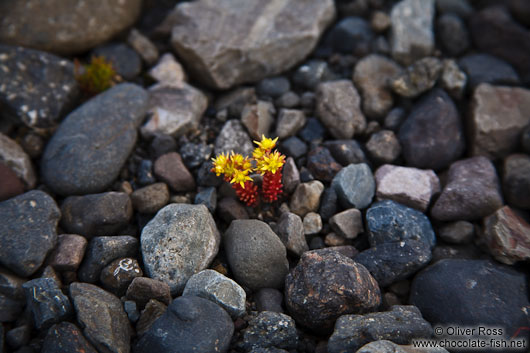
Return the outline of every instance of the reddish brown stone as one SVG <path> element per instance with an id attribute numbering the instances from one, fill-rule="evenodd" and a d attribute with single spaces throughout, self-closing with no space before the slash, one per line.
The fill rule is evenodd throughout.
<path id="1" fill-rule="evenodd" d="M 322 254 L 317 251 L 310 251 L 303 254 L 299 263 L 287 277 L 285 284 L 285 302 L 290 315 L 299 323 L 319 333 L 331 332 L 337 318 L 346 314 L 358 314 L 376 310 L 381 302 L 381 295 L 379 287 L 376 281 L 364 266 L 355 262 L 351 259 L 334 251 Z"/>
<path id="2" fill-rule="evenodd" d="M 179 153 L 171 152 L 161 156 L 155 161 L 154 168 L 154 172 L 157 177 L 168 184 L 170 188 L 177 192 L 186 191 L 191 191 L 195 189 L 195 182 L 193 177 L 183 162 Z"/>
<path id="3" fill-rule="evenodd" d="M 491 215 L 484 219 L 484 229 L 482 237 L 495 259 L 503 263 L 512 264 L 518 261 L 530 260 L 530 225 L 524 220 L 511 210 L 510 206 L 504 206 Z"/>
<path id="4" fill-rule="evenodd" d="M 0 162 L 0 201 L 2 201 L 18 195 L 24 193 L 24 185 L 20 179 L 17 176 L 14 171 L 9 168 L 6 164 Z"/>
<path id="5" fill-rule="evenodd" d="M 127 298 L 136 302 L 140 308 L 143 307 L 152 299 L 162 302 L 168 305 L 171 300 L 170 288 L 166 283 L 153 279 L 146 277 L 137 277 L 132 281 L 127 290 Z"/>
<path id="6" fill-rule="evenodd" d="M 50 256 L 50 265 L 58 271 L 76 271 L 83 259 L 86 247 L 88 242 L 86 238 L 82 236 L 73 234 L 62 234 L 58 236 L 58 244 L 53 252 Z"/>

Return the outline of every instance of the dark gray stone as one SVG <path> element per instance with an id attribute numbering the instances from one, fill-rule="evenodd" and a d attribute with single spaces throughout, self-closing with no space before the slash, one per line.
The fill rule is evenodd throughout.
<path id="1" fill-rule="evenodd" d="M 290 90 L 290 82 L 286 77 L 282 76 L 267 78 L 260 81 L 256 87 L 257 94 L 261 96 L 269 97 L 273 98 L 277 98 L 281 96 Z"/>
<path id="2" fill-rule="evenodd" d="M 334 178 L 331 184 L 332 188 L 336 191 L 339 201 L 344 208 L 352 208 L 363 209 L 369 206 L 375 193 L 375 182 L 372 172 L 367 164 L 363 163 L 359 164 L 352 164 L 342 169 Z"/>
<path id="3" fill-rule="evenodd" d="M 72 313 L 72 306 L 67 296 L 63 294 L 55 280 L 51 278 L 38 278 L 27 282 L 23 286 L 26 297 L 27 305 L 32 315 L 35 326 L 38 330 L 43 330 L 68 318 Z"/>
<path id="4" fill-rule="evenodd" d="M 142 62 L 140 57 L 135 50 L 134 50 L 127 45 L 122 43 L 111 43 L 98 47 L 92 51 L 92 56 L 100 56 L 105 58 L 110 63 L 117 74 L 126 80 L 131 80 L 140 74 L 142 67 Z"/>
<path id="5" fill-rule="evenodd" d="M 20 316 L 24 308 L 24 304 L 25 304 L 23 299 L 14 299 L 0 293 L 0 322 L 9 322 L 17 320 Z"/>
<path id="6" fill-rule="evenodd" d="M 243 338 L 241 345 L 242 348 L 249 352 L 254 352 L 258 349 L 263 348 L 275 348 L 288 350 L 297 348 L 298 340 L 298 334 L 296 329 L 295 322 L 291 317 L 282 313 L 265 311 L 262 311 L 248 321 L 248 327 L 242 332 Z"/>
<path id="7" fill-rule="evenodd" d="M 92 284 L 75 282 L 70 285 L 70 293 L 77 315 L 77 320 L 83 329 L 83 333 L 87 338 L 95 347 L 99 352 L 122 353 L 130 353 L 130 341 L 132 330 L 127 315 L 124 310 L 122 302 L 114 295 Z"/>
<path id="8" fill-rule="evenodd" d="M 218 253 L 221 238 L 215 223 L 213 217 L 204 205 L 170 204 L 160 210 L 154 218 L 143 228 L 141 236 L 141 248 L 144 265 L 147 276 L 168 283 L 171 289 L 172 296 L 181 293 L 188 279 L 194 274 L 207 268 Z"/>
<path id="9" fill-rule="evenodd" d="M 199 186 L 208 187 L 212 186 L 216 187 L 220 186 L 223 182 L 223 178 L 217 177 L 215 173 L 211 171 L 213 166 L 211 161 L 205 161 L 198 170 L 197 174 L 196 181 Z"/>
<path id="10" fill-rule="evenodd" d="M 134 279 L 143 275 L 143 273 L 137 260 L 133 258 L 120 258 L 113 261 L 101 270 L 100 280 L 102 287 L 120 297 L 124 295 L 129 285 Z"/>
<path id="11" fill-rule="evenodd" d="M 484 157 L 473 157 L 456 162 L 452 164 L 449 170 L 447 183 L 431 210 L 432 217 L 438 220 L 446 221 L 469 220 L 474 220 L 482 218 L 492 213 L 503 205 L 502 196 L 500 190 L 498 177 L 494 166 L 491 161 Z"/>
<path id="12" fill-rule="evenodd" d="M 318 143 L 322 141 L 325 135 L 326 131 L 324 127 L 317 118 L 308 118 L 306 124 L 302 130 L 297 134 L 301 139 L 307 143 Z"/>
<path id="13" fill-rule="evenodd" d="M 177 149 L 177 145 L 175 139 L 171 136 L 167 134 L 160 133 L 156 133 L 149 147 L 150 153 L 155 161 L 159 157 L 167 153 L 171 152 L 175 152 Z"/>
<path id="14" fill-rule="evenodd" d="M 275 234 L 267 224 L 261 221 L 253 219 L 254 220 L 233 220 L 223 237 L 225 250 L 227 259 L 235 279 L 242 285 L 254 290 L 262 288 L 281 288 L 283 284 L 289 268 L 285 248 L 279 237 Z"/>
<path id="15" fill-rule="evenodd" d="M 335 161 L 330 152 L 327 148 L 323 147 L 317 147 L 309 152 L 307 156 L 307 168 L 315 178 L 321 181 L 326 182 L 331 182 L 336 174 L 342 169 L 342 166 Z"/>
<path id="16" fill-rule="evenodd" d="M 457 108 L 451 99 L 443 90 L 435 89 L 413 106 L 412 111 L 400 128 L 398 136 L 401 143 L 404 158 L 409 166 L 425 169 L 432 169 L 437 170 L 445 168 L 453 161 L 459 158 L 464 151 L 465 143 L 462 123 Z"/>
<path id="17" fill-rule="evenodd" d="M 155 321 L 149 329 L 141 338 L 134 348 L 135 353 L 165 352 L 170 353 L 196 352 L 215 353 L 219 352 L 223 353 L 227 351 L 234 331 L 234 326 L 230 317 L 222 308 L 208 300 L 193 296 L 182 296 L 177 298 L 171 303 L 166 311 L 159 319 Z"/>
<path id="18" fill-rule="evenodd" d="M 301 102 L 301 98 L 295 92 L 291 91 L 285 93 L 281 96 L 275 101 L 275 106 L 279 108 L 285 108 L 290 109 L 295 108 L 299 106 Z"/>
<path id="19" fill-rule="evenodd" d="M 67 55 L 85 52 L 91 48 L 110 39 L 134 23 L 142 8 L 142 2 L 138 0 L 124 2 L 113 0 L 107 3 L 95 3 L 87 2 L 83 3 L 65 2 L 61 0 L 56 0 L 45 3 L 33 0 L 29 2 L 16 2 L 12 3 L 2 2 L 0 11 L 3 15 L 3 20 L 0 26 L 0 42 L 48 51 L 63 55 Z"/>
<path id="20" fill-rule="evenodd" d="M 246 293 L 236 282 L 229 278 L 214 270 L 206 269 L 190 277 L 186 284 L 183 292 L 183 296 L 195 296 L 207 299 L 215 303 L 224 309 L 234 319 L 245 314 L 245 310 Z"/>
<path id="21" fill-rule="evenodd" d="M 370 248 L 364 251 L 355 256 L 354 261 L 364 265 L 382 288 L 396 282 L 407 278 L 415 273 L 428 264 L 432 256 L 430 246 L 421 241 L 407 239 L 402 241 L 383 243 Z"/>
<path id="22" fill-rule="evenodd" d="M 304 253 L 296 266 L 287 277 L 285 283 L 285 300 L 288 311 L 298 324 L 305 326 L 319 333 L 330 332 L 335 324 L 335 320 L 344 314 L 361 313 L 375 311 L 381 302 L 381 296 L 378 284 L 365 267 L 355 262 L 349 258 L 335 251 L 321 253 L 317 250 Z"/>
<path id="23" fill-rule="evenodd" d="M 504 61 L 494 56 L 487 54 L 471 54 L 461 58 L 458 62 L 459 65 L 467 75 L 470 90 L 474 90 L 480 83 L 501 84 L 514 85 L 519 84 L 520 80 L 518 75 L 511 65 Z"/>
<path id="24" fill-rule="evenodd" d="M 85 256 L 78 272 L 79 279 L 84 282 L 95 283 L 99 278 L 101 270 L 112 261 L 119 258 L 130 257 L 136 257 L 138 246 L 138 240 L 131 236 L 103 236 L 101 237 L 95 237 L 90 240 L 86 250 Z"/>
<path id="25" fill-rule="evenodd" d="M 26 279 L 22 278 L 7 270 L 2 268 L 0 271 L 0 294 L 5 295 L 12 298 L 19 299 L 24 299 L 24 294 L 22 286 L 26 281 Z"/>
<path id="26" fill-rule="evenodd" d="M 437 35 L 443 46 L 451 56 L 458 56 L 467 50 L 470 45 L 470 40 L 468 31 L 465 23 L 461 18 L 454 14 L 444 14 L 437 19 Z"/>
<path id="27" fill-rule="evenodd" d="M 196 194 L 194 202 L 196 204 L 201 204 L 205 205 L 212 214 L 215 212 L 217 205 L 217 192 L 215 187 L 209 187 L 201 190 Z"/>
<path id="28" fill-rule="evenodd" d="M 474 12 L 474 10 L 468 0 L 436 0 L 436 5 L 437 9 L 441 14 L 445 14 L 450 13 L 455 14 L 463 18 L 466 18 Z"/>
<path id="29" fill-rule="evenodd" d="M 28 277 L 33 274 L 40 268 L 49 252 L 55 247 L 57 239 L 57 225 L 61 216 L 60 211 L 55 202 L 48 194 L 38 190 L 33 190 L 0 203 L 0 263 L 22 277 Z"/>
<path id="30" fill-rule="evenodd" d="M 14 350 L 28 344 L 30 340 L 31 336 L 31 330 L 32 330 L 31 326 L 26 324 L 27 325 L 22 325 L 14 328 L 6 332 L 5 339 L 9 347 Z"/>
<path id="31" fill-rule="evenodd" d="M 311 60 L 298 68 L 293 75 L 293 81 L 296 85 L 309 90 L 313 90 L 322 82 L 328 81 L 336 79 L 336 75 L 332 72 L 327 63 L 327 62 L 319 60 Z"/>
<path id="32" fill-rule="evenodd" d="M 44 152 L 41 162 L 42 179 L 52 190 L 62 195 L 84 194 L 101 192 L 109 186 L 117 177 L 123 165 L 136 143 L 137 129 L 143 118 L 147 109 L 148 94 L 140 87 L 129 83 L 120 84 L 93 98 L 78 108 L 67 116 L 48 143 Z"/>
<path id="33" fill-rule="evenodd" d="M 108 192 L 104 193 L 81 196 L 71 196 L 66 198 L 61 206 L 61 227 L 69 233 L 82 235 L 89 239 L 95 236 L 110 236 L 115 235 L 121 229 L 125 227 L 132 217 L 133 213 L 133 209 L 131 199 L 126 193 L 118 192 Z"/>
<path id="34" fill-rule="evenodd" d="M 49 329 L 42 345 L 42 349 L 41 353 L 97 353 L 96 349 L 89 343 L 77 326 L 69 322 L 62 322 L 53 326 Z"/>
<path id="35" fill-rule="evenodd" d="M 32 128 L 45 129 L 54 128 L 64 116 L 74 105 L 79 95 L 79 88 L 74 76 L 74 66 L 70 61 L 47 53 L 20 47 L 15 47 L 0 45 L 0 70 L 1 74 L 0 83 L 0 106 L 2 106 L 1 117 L 21 122 Z"/>
<path id="36" fill-rule="evenodd" d="M 456 244 L 464 244 L 469 243 L 472 241 L 475 234 L 475 228 L 473 224 L 469 222 L 465 221 L 456 221 L 443 226 L 438 229 L 437 233 L 440 238 L 446 242 Z"/>
<path id="37" fill-rule="evenodd" d="M 385 116 L 383 127 L 387 129 L 389 129 L 395 132 L 399 131 L 398 130 L 405 118 L 405 112 L 403 108 L 397 107 L 393 109 Z"/>
<path id="38" fill-rule="evenodd" d="M 326 45 L 332 48 L 334 52 L 339 52 L 345 54 L 352 54 L 361 57 L 369 53 L 371 43 L 373 39 L 374 35 L 369 23 L 361 17 L 346 17 L 339 21 L 328 33 L 324 41 Z"/>
<path id="39" fill-rule="evenodd" d="M 369 236 L 370 245 L 374 246 L 386 243 L 403 241 L 408 239 L 421 241 L 427 245 L 432 249 L 436 243 L 435 234 L 428 218 L 421 212 L 390 200 L 384 200 L 373 204 L 367 211 L 366 216 L 366 226 Z"/>
<path id="40" fill-rule="evenodd" d="M 232 221 L 236 219 L 248 219 L 249 217 L 248 213 L 243 204 L 239 201 L 234 198 L 230 197 L 225 197 L 219 202 L 218 207 L 218 214 L 226 223 L 230 223 Z"/>
<path id="41" fill-rule="evenodd" d="M 513 336 L 519 328 L 528 326 L 528 315 L 521 309 L 529 306 L 527 275 L 510 267 L 486 260 L 447 259 L 438 262 L 430 266 L 416 276 L 411 284 L 410 303 L 418 307 L 427 321 L 435 325 L 447 326 L 456 323 L 462 327 L 476 327 L 480 326 L 502 328 L 503 332 L 498 338 L 507 338 Z M 529 339 L 528 331 L 521 331 L 518 337 Z M 449 338 L 443 334 L 440 338 Z"/>
<path id="42" fill-rule="evenodd" d="M 330 218 L 337 212 L 338 204 L 338 199 L 336 191 L 333 188 L 329 187 L 322 192 L 320 203 L 320 206 L 318 211 L 322 219 L 322 220 L 326 221 Z"/>
<path id="43" fill-rule="evenodd" d="M 508 203 L 513 206 L 526 209 L 530 209 L 530 156 L 523 154 L 516 154 L 510 156 L 504 160 L 503 177 L 503 187 L 504 195 Z"/>
<path id="44" fill-rule="evenodd" d="M 137 174 L 137 180 L 140 185 L 148 185 L 153 183 L 156 181 L 153 174 L 153 162 L 150 160 L 146 159 L 142 159 L 139 164 L 138 167 L 136 174 Z"/>
<path id="45" fill-rule="evenodd" d="M 140 316 L 140 313 L 137 307 L 136 301 L 128 300 L 124 302 L 124 309 L 128 317 L 130 322 L 133 323 L 137 322 Z"/>
<path id="46" fill-rule="evenodd" d="M 297 136 L 287 138 L 286 140 L 280 142 L 279 150 L 286 155 L 295 159 L 296 159 L 306 154 L 307 150 L 307 145 L 301 140 Z"/>
<path id="47" fill-rule="evenodd" d="M 524 81 L 528 81 L 530 77 L 530 31 L 520 24 L 513 20 L 507 8 L 503 6 L 492 6 L 482 10 L 474 16 L 470 18 L 469 25 L 472 38 L 476 47 L 480 50 L 505 60 L 514 66 L 522 76 Z"/>
<path id="48" fill-rule="evenodd" d="M 432 336 L 433 330 L 429 322 L 424 319 L 420 311 L 417 307 L 410 305 L 393 305 L 390 311 L 381 312 L 362 315 L 344 315 L 337 320 L 334 331 L 328 342 L 328 353 L 351 352 L 356 351 L 367 343 L 379 340 L 388 340 L 400 344 L 411 344 L 412 340 L 422 338 L 427 339 Z"/>
<path id="49" fill-rule="evenodd" d="M 367 163 L 367 160 L 363 150 L 362 149 L 360 144 L 355 140 L 335 140 L 331 141 L 326 141 L 324 145 L 331 153 L 335 160 L 345 167 L 351 164 Z"/>
<path id="50" fill-rule="evenodd" d="M 204 144 L 190 143 L 186 143 L 180 147 L 179 152 L 187 168 L 192 169 L 199 167 L 202 163 L 209 160 L 213 150 L 212 146 Z"/>
<path id="51" fill-rule="evenodd" d="M 256 307 L 259 312 L 264 311 L 282 313 L 285 311 L 282 309 L 283 295 L 279 290 L 272 288 L 262 288 L 255 293 L 254 299 L 256 303 Z"/>
<path id="52" fill-rule="evenodd" d="M 225 111 L 228 118 L 236 119 L 240 119 L 242 111 L 247 104 L 255 104 L 257 100 L 256 92 L 254 87 L 240 87 L 220 96 L 216 101 L 214 106 L 217 112 Z"/>

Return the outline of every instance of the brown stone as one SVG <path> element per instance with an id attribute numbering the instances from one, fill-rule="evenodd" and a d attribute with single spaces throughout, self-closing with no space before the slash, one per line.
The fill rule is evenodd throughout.
<path id="1" fill-rule="evenodd" d="M 195 189 L 195 182 L 193 177 L 183 162 L 179 153 L 171 152 L 161 156 L 155 161 L 154 168 L 154 172 L 157 177 L 169 185 L 173 190 L 178 192 L 185 191 L 191 191 Z"/>
<path id="2" fill-rule="evenodd" d="M 485 218 L 483 222 L 484 231 L 481 235 L 493 256 L 497 261 L 507 264 L 512 264 L 518 261 L 526 261 L 530 259 L 530 225 L 520 217 L 508 206 L 504 206 L 491 215 Z"/>
<path id="3" fill-rule="evenodd" d="M 136 302 L 140 308 L 144 307 L 150 300 L 154 299 L 167 305 L 169 305 L 171 300 L 170 287 L 166 283 L 146 277 L 139 277 L 133 279 L 128 288 L 126 294 L 127 298 Z"/>
<path id="4" fill-rule="evenodd" d="M 517 87 L 507 87 L 495 86 L 483 83 L 479 85 L 474 92 L 471 105 L 470 129 L 471 135 L 471 155 L 482 155 L 492 159 L 505 157 L 517 147 L 520 134 L 523 128 L 530 123 L 530 90 Z"/>
<path id="5" fill-rule="evenodd" d="M 169 202 L 170 196 L 169 189 L 165 183 L 155 183 L 142 188 L 136 190 L 131 194 L 131 198 L 133 206 L 138 212 L 145 213 L 155 213 L 163 207 Z"/>
<path id="6" fill-rule="evenodd" d="M 22 194 L 24 191 L 24 185 L 12 169 L 8 167 L 4 162 L 0 162 L 0 201 L 6 200 L 12 197 Z"/>
<path id="7" fill-rule="evenodd" d="M 86 247 L 88 243 L 86 238 L 82 236 L 74 234 L 62 234 L 58 236 L 58 243 L 54 251 L 50 256 L 50 260 L 49 264 L 58 271 L 76 271 L 83 259 Z"/>

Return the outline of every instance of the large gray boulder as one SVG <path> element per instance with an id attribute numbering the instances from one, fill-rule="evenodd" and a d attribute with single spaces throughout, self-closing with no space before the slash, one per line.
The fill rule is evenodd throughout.
<path id="1" fill-rule="evenodd" d="M 255 82 L 265 77 L 274 75 L 290 68 L 305 58 L 314 48 L 322 33 L 335 17 L 334 0 L 273 0 L 269 1 L 253 0 L 200 0 L 179 4 L 171 15 L 174 24 L 171 41 L 174 49 L 193 74 L 204 83 L 215 88 L 226 89 L 245 82 Z"/>

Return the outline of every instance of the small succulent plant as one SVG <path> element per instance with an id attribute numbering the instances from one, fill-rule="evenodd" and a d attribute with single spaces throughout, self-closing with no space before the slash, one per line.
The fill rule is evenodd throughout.
<path id="1" fill-rule="evenodd" d="M 82 91 L 89 96 L 96 95 L 106 90 L 116 84 L 120 79 L 113 67 L 111 63 L 107 61 L 104 57 L 93 56 L 91 59 L 90 64 L 85 65 L 81 65 L 78 60 L 75 60 L 75 77 Z"/>
<path id="2" fill-rule="evenodd" d="M 276 147 L 277 138 L 273 139 L 262 136 L 262 141 L 253 141 L 257 146 L 253 152 L 252 157 L 248 157 L 233 152 L 225 154 L 223 153 L 212 159 L 213 163 L 212 172 L 215 172 L 217 176 L 224 175 L 225 181 L 230 182 L 235 190 L 240 200 L 250 206 L 256 206 L 259 202 L 258 188 L 250 176 L 251 172 L 257 172 L 263 175 L 261 194 L 263 201 L 270 203 L 276 201 L 283 191 L 282 176 L 282 169 L 285 162 L 285 156 L 276 150 L 272 150 Z"/>

